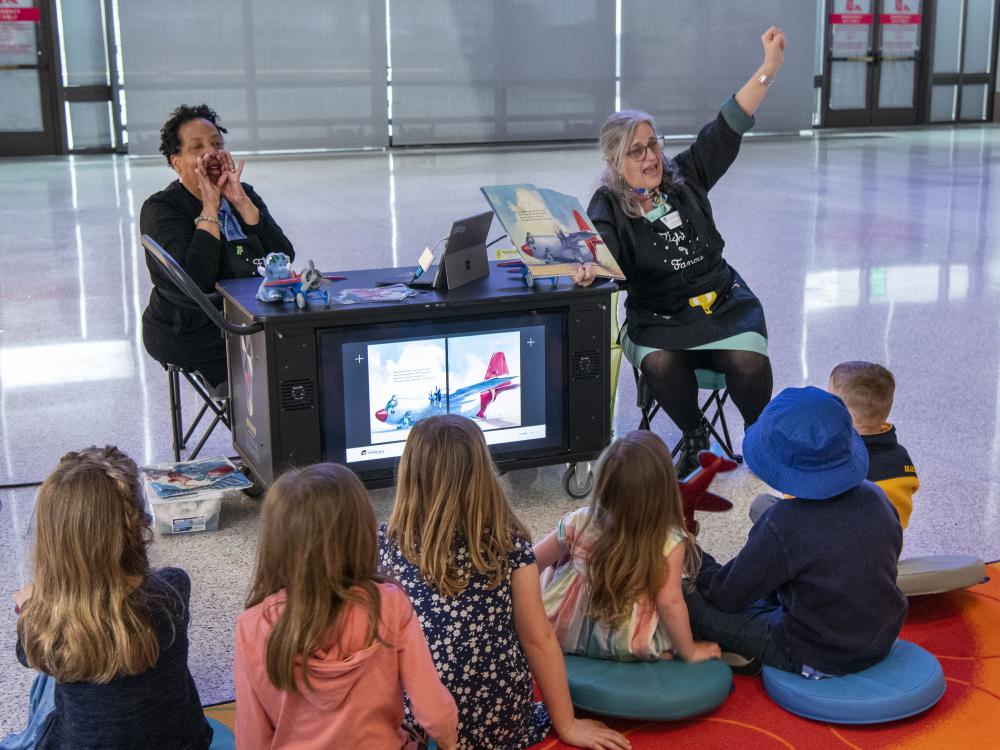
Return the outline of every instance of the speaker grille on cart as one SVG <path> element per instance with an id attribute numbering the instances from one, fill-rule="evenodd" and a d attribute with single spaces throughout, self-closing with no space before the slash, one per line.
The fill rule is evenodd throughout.
<path id="1" fill-rule="evenodd" d="M 571 373 L 572 379 L 593 379 L 600 377 L 601 367 L 601 359 L 599 350 L 586 350 L 573 353 L 572 358 Z"/>
<path id="2" fill-rule="evenodd" d="M 280 382 L 280 405 L 282 411 L 289 411 L 314 408 L 315 402 L 315 385 L 312 379 L 300 379 Z"/>

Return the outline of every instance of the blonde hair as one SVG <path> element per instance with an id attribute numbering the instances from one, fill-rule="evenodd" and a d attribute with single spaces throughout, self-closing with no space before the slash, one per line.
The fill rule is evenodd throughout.
<path id="1" fill-rule="evenodd" d="M 637 128 L 643 123 L 648 124 L 655 134 L 656 128 L 653 116 L 641 110 L 622 110 L 614 113 L 608 117 L 601 128 L 599 141 L 605 168 L 599 181 L 614 194 L 626 215 L 635 218 L 644 216 L 644 210 L 632 189 L 626 182 L 624 177 L 626 154 L 630 147 Z M 684 184 L 678 164 L 661 151 L 664 176 L 668 189 L 674 189 Z"/>
<path id="2" fill-rule="evenodd" d="M 269 679 L 277 689 L 297 693 L 299 677 L 305 690 L 310 690 L 307 663 L 311 654 L 328 643 L 332 632 L 337 632 L 348 605 L 354 604 L 367 608 L 368 628 L 362 649 L 381 639 L 379 632 L 381 605 L 378 583 L 384 580 L 377 573 L 377 543 L 376 518 L 364 486 L 352 471 L 341 465 L 325 463 L 292 470 L 282 475 L 268 490 L 262 509 L 256 569 L 246 605 L 247 609 L 284 589 L 284 605 L 267 638 L 265 663 Z"/>
<path id="3" fill-rule="evenodd" d="M 895 386 L 895 379 L 891 372 L 879 364 L 863 361 L 849 361 L 836 365 L 830 374 L 830 389 L 844 401 L 853 419 L 860 423 L 869 424 L 881 424 L 887 421 L 893 402 Z"/>
<path id="4" fill-rule="evenodd" d="M 470 419 L 447 413 L 420 420 L 410 431 L 399 467 L 395 503 L 387 528 L 387 536 L 394 537 L 403 556 L 413 563 L 442 596 L 456 596 L 468 585 L 468 571 L 459 568 L 455 561 L 456 545 L 466 544 L 472 571 L 489 577 L 489 587 L 497 587 L 509 573 L 508 557 L 515 547 L 511 536 L 516 534 L 530 540 L 530 535 L 511 508 L 500 485 L 481 430 Z"/>
<path id="5" fill-rule="evenodd" d="M 118 677 L 139 674 L 154 666 L 159 656 L 159 646 L 151 615 L 149 596 L 136 584 L 150 572 L 146 549 L 152 538 L 144 507 L 136 464 L 115 446 L 93 447 L 66 454 L 43 483 L 37 497 L 34 592 L 21 614 L 17 627 L 29 666 L 52 675 L 59 682 L 107 683 Z"/>
<path id="6" fill-rule="evenodd" d="M 587 562 L 590 591 L 589 616 L 616 627 L 628 617 L 635 602 L 645 594 L 653 603 L 669 572 L 663 550 L 671 535 L 679 533 L 685 546 L 684 574 L 688 576 L 687 585 L 691 586 L 700 566 L 700 555 L 694 540 L 685 527 L 681 494 L 669 452 L 661 439 L 651 431 L 640 430 L 631 432 L 608 447 L 601 458 L 586 527 L 595 526 L 598 532 Z"/>

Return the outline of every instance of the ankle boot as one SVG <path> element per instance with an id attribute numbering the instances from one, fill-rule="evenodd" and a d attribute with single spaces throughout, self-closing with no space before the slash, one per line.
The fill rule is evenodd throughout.
<path id="1" fill-rule="evenodd" d="M 703 419 L 697 427 L 683 433 L 682 441 L 676 465 L 677 480 L 682 480 L 699 467 L 698 452 L 710 449 L 710 434 L 707 425 Z"/>

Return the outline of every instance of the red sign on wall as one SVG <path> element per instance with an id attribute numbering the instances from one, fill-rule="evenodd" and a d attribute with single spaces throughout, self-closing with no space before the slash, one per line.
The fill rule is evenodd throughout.
<path id="1" fill-rule="evenodd" d="M 38 23 L 40 20 L 40 9 L 36 7 L 34 8 L 0 8 L 0 23 L 27 22 L 33 22 Z"/>

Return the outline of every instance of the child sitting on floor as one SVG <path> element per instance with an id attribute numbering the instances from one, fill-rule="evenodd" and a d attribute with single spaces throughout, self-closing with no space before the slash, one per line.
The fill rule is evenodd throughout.
<path id="1" fill-rule="evenodd" d="M 841 399 L 815 387 L 785 389 L 770 403 L 744 437 L 743 450 L 748 468 L 773 488 L 790 496 L 766 508 L 750 531 L 746 543 L 736 557 L 722 566 L 705 553 L 696 590 L 686 595 L 694 635 L 719 641 L 722 648 L 781 669 L 815 676 L 847 674 L 863 670 L 884 659 L 898 635 L 907 610 L 907 601 L 896 585 L 897 563 L 902 544 L 902 530 L 897 514 L 880 489 L 865 479 L 868 469 L 868 453 Z"/>
<path id="2" fill-rule="evenodd" d="M 395 504 L 388 525 L 380 530 L 380 565 L 382 573 L 399 581 L 406 590 L 419 617 L 440 675 L 459 703 L 459 748 L 525 748 L 544 739 L 552 726 L 566 745 L 612 750 L 631 747 L 624 736 L 595 721 L 576 719 L 571 703 L 562 653 L 546 618 L 541 599 L 538 573 L 528 532 L 512 511 L 502 490 L 481 430 L 470 420 L 457 415 L 438 415 L 419 420 L 409 433 L 398 471 Z M 537 681 L 545 706 L 533 700 L 532 674 Z M 419 732 L 420 717 L 415 711 L 407 716 L 407 724 Z M 419 696 L 409 693 L 411 703 Z"/>
<path id="3" fill-rule="evenodd" d="M 835 366 L 830 376 L 828 390 L 844 402 L 851 416 L 852 422 L 866 447 L 869 459 L 867 479 L 881 487 L 896 510 L 903 529 L 907 527 L 913 506 L 913 496 L 919 488 L 919 481 L 913 462 L 905 448 L 897 442 L 895 426 L 886 422 L 893 403 L 895 380 L 890 371 L 878 364 L 861 361 L 848 361 Z M 755 523 L 764 509 L 779 499 L 766 493 L 758 496 L 751 505 L 750 516 Z"/>
<path id="4" fill-rule="evenodd" d="M 864 442 L 869 456 L 868 479 L 881 487 L 898 513 L 902 527 L 906 529 L 913 507 L 913 496 L 919 488 L 919 480 L 911 458 L 906 450 L 897 440 L 895 426 L 887 422 L 893 403 L 895 380 L 891 372 L 881 365 L 863 361 L 849 361 L 837 365 L 831 373 L 828 390 L 842 399 L 847 407 L 854 426 Z"/>
<path id="5" fill-rule="evenodd" d="M 237 619 L 234 666 L 237 704 L 236 737 L 240 748 L 398 748 L 415 746 L 401 729 L 404 715 L 403 690 L 411 697 L 410 708 L 428 734 L 445 750 L 455 748 L 456 710 L 454 700 L 438 679 L 422 630 L 404 591 L 377 576 L 376 519 L 363 484 L 348 468 L 333 464 L 318 464 L 283 474 L 268 491 L 262 510 L 256 570 L 246 609 Z"/>
<path id="6" fill-rule="evenodd" d="M 66 454 L 42 485 L 37 497 L 34 581 L 14 595 L 19 609 L 17 652 L 20 662 L 55 678 L 55 704 L 34 748 L 111 748 L 151 750 L 174 748 L 209 748 L 213 732 L 207 722 L 187 664 L 190 578 L 179 568 L 150 569 L 146 549 L 152 538 L 135 463 L 116 447 L 92 448 Z"/>
<path id="7" fill-rule="evenodd" d="M 590 507 L 584 507 L 563 517 L 557 528 L 534 547 L 538 567 L 544 574 L 550 566 L 557 566 L 542 595 L 546 611 L 564 652 L 611 659 L 656 659 L 676 654 L 686 661 L 695 662 L 721 657 L 718 643 L 694 641 L 682 589 L 683 574 L 692 586 L 701 560 L 693 538 L 685 529 L 681 495 L 673 465 L 663 440 L 650 431 L 634 431 L 609 446 L 602 456 Z"/>

